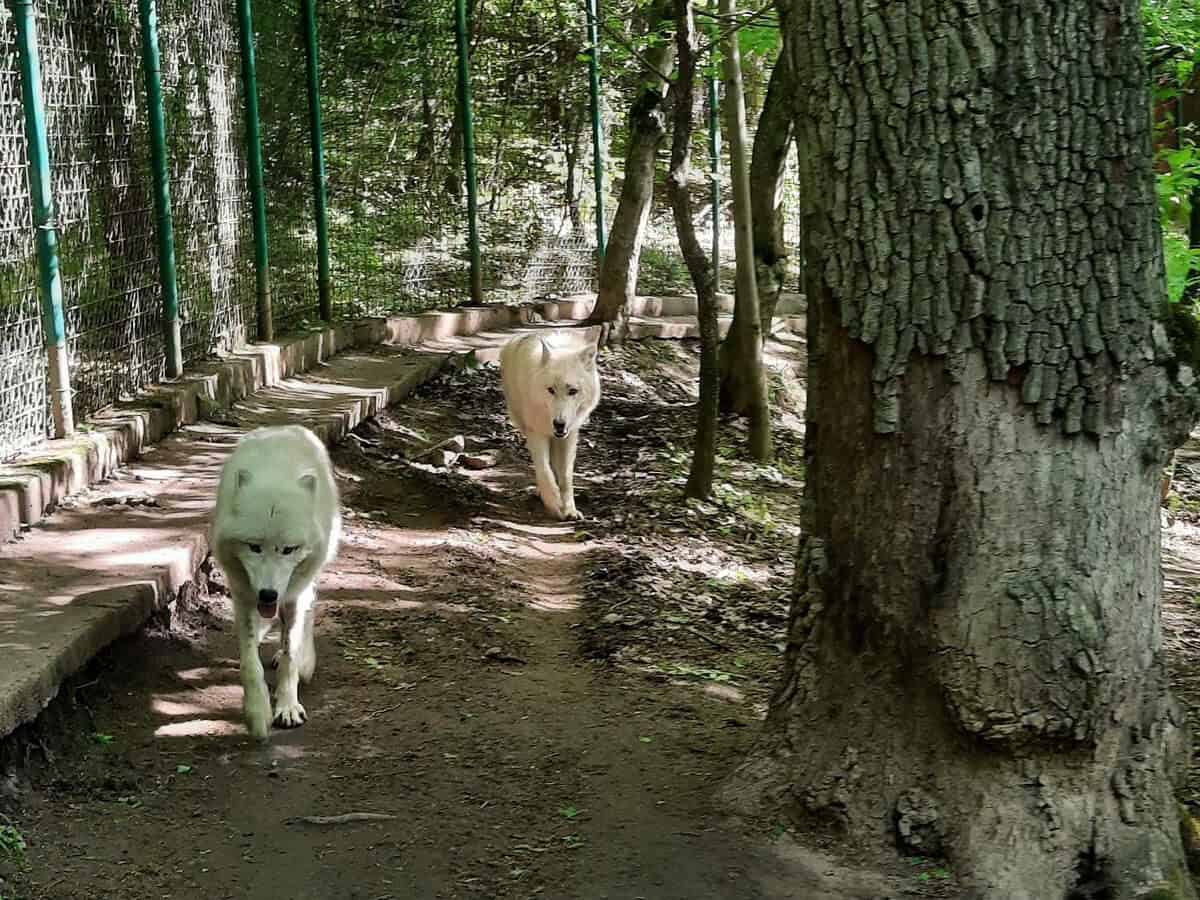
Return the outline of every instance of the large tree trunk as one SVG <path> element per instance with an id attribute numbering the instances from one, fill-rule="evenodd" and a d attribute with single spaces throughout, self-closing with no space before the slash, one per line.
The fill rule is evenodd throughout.
<path id="1" fill-rule="evenodd" d="M 671 160 L 667 181 L 667 189 L 682 254 L 697 294 L 699 327 L 701 336 L 700 391 L 693 456 L 685 491 L 686 496 L 703 499 L 711 495 L 714 477 L 718 415 L 718 324 L 714 271 L 696 235 L 690 196 L 690 152 L 696 105 L 695 86 L 697 40 L 691 0 L 675 0 L 678 73 L 669 98 L 673 119 Z"/>
<path id="2" fill-rule="evenodd" d="M 728 410 L 746 415 L 749 420 L 749 454 L 754 460 L 767 461 L 772 457 L 771 429 L 766 380 L 762 359 L 763 332 L 761 323 L 754 254 L 753 219 L 749 174 L 750 142 L 747 133 L 738 37 L 736 31 L 722 42 L 723 71 L 726 91 L 726 128 L 730 153 L 729 177 L 733 198 L 736 263 L 735 311 L 739 328 L 730 331 L 726 338 L 729 376 L 725 381 L 732 399 Z M 719 8 L 724 21 L 732 21 L 736 6 L 734 0 L 720 0 Z"/>
<path id="3" fill-rule="evenodd" d="M 1170 697 L 1161 652 L 1158 487 L 1165 454 L 1184 439 L 1196 409 L 1191 369 L 1174 361 L 1162 325 L 1164 295 L 1138 0 L 965 4 L 943 0 L 849 11 L 840 0 L 795 0 L 790 33 L 800 147 L 801 190 L 811 275 L 806 511 L 782 686 L 774 697 L 764 741 L 727 787 L 726 799 L 745 805 L 783 804 L 795 815 L 832 819 L 853 838 L 923 855 L 947 854 L 967 897 L 1014 900 L 1102 897 L 1196 897 L 1184 866 L 1173 790 L 1189 745 L 1183 714 Z"/>
<path id="4" fill-rule="evenodd" d="M 622 339 L 626 330 L 630 304 L 636 294 L 640 253 L 652 202 L 658 150 L 667 131 L 663 103 L 666 84 L 657 74 L 647 72 L 642 90 L 632 106 L 629 117 L 629 133 L 623 181 L 617 207 L 608 236 L 605 256 L 599 273 L 597 302 L 586 324 L 601 324 L 601 343 Z M 644 56 L 659 73 L 669 74 L 673 48 L 671 42 L 664 42 L 649 49 Z M 647 12 L 648 31 L 655 31 L 671 14 L 670 0 L 658 0 Z"/>
<path id="5" fill-rule="evenodd" d="M 760 338 L 769 333 L 777 301 L 785 279 L 788 253 L 784 239 L 784 222 L 782 204 L 787 155 L 792 138 L 793 90 L 788 74 L 788 57 L 785 51 L 776 62 L 755 134 L 750 170 L 750 186 L 752 217 L 754 266 L 758 292 Z M 743 331 L 747 319 L 745 304 L 736 304 L 733 319 L 720 352 L 721 374 L 721 408 L 729 413 L 745 414 L 752 405 L 753 386 L 748 377 L 752 372 L 741 351 L 748 341 Z"/>

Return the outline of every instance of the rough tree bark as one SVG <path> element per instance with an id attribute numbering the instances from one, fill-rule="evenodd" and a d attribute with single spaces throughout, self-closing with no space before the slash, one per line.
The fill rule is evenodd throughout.
<path id="1" fill-rule="evenodd" d="M 730 399 L 726 410 L 746 415 L 749 421 L 749 455 L 755 460 L 766 461 L 772 458 L 771 428 L 766 379 L 762 361 L 763 335 L 755 270 L 752 206 L 749 175 L 749 150 L 738 38 L 736 30 L 722 42 L 723 71 L 726 93 L 725 103 L 727 140 L 730 154 L 729 178 L 733 199 L 736 264 L 735 307 L 737 311 L 738 327 L 726 336 L 727 377 L 723 379 L 722 390 Z M 732 21 L 736 7 L 734 0 L 720 0 L 719 8 L 724 21 Z"/>
<path id="2" fill-rule="evenodd" d="M 750 186 L 753 232 L 754 265 L 758 290 L 760 338 L 769 333 L 777 301 L 786 275 L 787 249 L 784 239 L 784 223 L 782 205 L 786 160 L 793 132 L 791 107 L 793 91 L 788 74 L 788 57 L 785 50 L 776 62 L 756 129 L 750 167 Z M 745 414 L 750 406 L 752 392 L 746 378 L 747 365 L 741 354 L 746 338 L 742 331 L 746 318 L 745 306 L 736 304 L 729 332 L 721 347 L 721 409 L 730 413 Z"/>
<path id="3" fill-rule="evenodd" d="M 667 189 L 682 254 L 697 295 L 699 324 L 701 340 L 700 389 L 693 456 L 685 491 L 686 496 L 704 499 L 711 495 L 713 483 L 717 435 L 719 378 L 718 347 L 719 336 L 714 273 L 710 261 L 696 235 L 690 196 L 690 152 L 696 105 L 695 89 L 697 40 L 691 0 L 675 0 L 677 75 L 667 101 L 672 113 L 673 135 Z"/>
<path id="4" fill-rule="evenodd" d="M 597 301 L 587 323 L 602 325 L 600 344 L 622 339 L 626 331 L 630 304 L 636 293 L 641 248 L 652 204 L 658 150 L 666 133 L 666 119 L 663 105 L 666 82 L 656 74 L 647 72 L 642 89 L 632 106 L 629 117 L 629 133 L 623 180 L 617 207 L 608 236 L 605 256 L 599 273 Z M 667 40 L 645 51 L 644 57 L 660 73 L 669 75 L 673 48 Z M 658 0 L 645 12 L 648 33 L 654 33 L 671 15 L 671 0 Z"/>
<path id="5" fill-rule="evenodd" d="M 1008 900 L 1195 898 L 1183 861 L 1173 789 L 1189 744 L 1184 718 L 1169 693 L 1161 652 L 1158 487 L 1163 458 L 1184 439 L 1196 412 L 1193 361 L 1167 338 L 1160 237 L 1151 169 L 1150 128 L 1138 0 L 978 3 L 937 0 L 847 7 L 841 0 L 795 0 L 790 27 L 805 228 L 811 273 L 806 509 L 783 676 L 761 745 L 726 787 L 726 800 L 752 807 L 780 803 L 799 816 L 828 817 L 859 841 L 949 857 L 968 897 Z"/>

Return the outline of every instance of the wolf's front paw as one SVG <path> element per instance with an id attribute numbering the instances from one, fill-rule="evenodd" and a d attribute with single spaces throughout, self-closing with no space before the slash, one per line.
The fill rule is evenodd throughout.
<path id="1" fill-rule="evenodd" d="M 275 713 L 275 723 L 283 728 L 293 728 L 298 727 L 306 721 L 307 715 L 303 706 L 297 700 L 278 704 Z"/>
<path id="2" fill-rule="evenodd" d="M 583 518 L 572 501 L 565 506 L 560 517 L 562 520 L 579 520 Z"/>

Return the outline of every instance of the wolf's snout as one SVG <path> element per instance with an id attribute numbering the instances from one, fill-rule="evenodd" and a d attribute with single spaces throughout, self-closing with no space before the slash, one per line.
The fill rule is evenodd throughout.
<path id="1" fill-rule="evenodd" d="M 265 618 L 274 618 L 277 611 L 278 597 L 278 592 L 271 589 L 263 589 L 258 592 L 258 609 L 260 614 Z"/>
<path id="2" fill-rule="evenodd" d="M 556 437 L 565 437 L 567 430 L 566 422 L 561 419 L 555 419 L 552 424 Z"/>

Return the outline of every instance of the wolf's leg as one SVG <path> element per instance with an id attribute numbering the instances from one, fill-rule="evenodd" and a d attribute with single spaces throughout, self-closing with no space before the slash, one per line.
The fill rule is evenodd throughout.
<path id="1" fill-rule="evenodd" d="M 306 593 L 311 596 L 311 600 L 303 603 L 304 615 L 303 637 L 300 651 L 297 656 L 299 678 L 301 683 L 308 683 L 314 675 L 316 664 L 316 655 L 313 629 L 315 614 L 316 598 L 315 587 L 310 587 Z M 281 647 L 274 655 L 271 665 L 277 669 L 287 652 L 286 642 L 281 635 Z M 297 600 L 297 616 L 299 616 L 305 594 Z"/>
<path id="2" fill-rule="evenodd" d="M 569 519 L 581 518 L 575 506 L 573 487 L 573 476 L 579 432 L 575 430 L 563 439 L 554 440 L 551 445 L 552 464 L 562 499 L 562 517 Z"/>
<path id="3" fill-rule="evenodd" d="M 240 652 L 240 671 L 244 694 L 243 703 L 243 713 L 249 733 L 256 739 L 265 740 L 269 733 L 271 718 L 270 696 L 258 650 L 261 634 L 261 629 L 254 603 L 235 600 L 236 622 Z"/>
<path id="4" fill-rule="evenodd" d="M 277 658 L 278 664 L 275 711 L 275 722 L 282 727 L 289 728 L 297 727 L 306 721 L 307 714 L 298 697 L 298 684 L 304 661 L 304 635 L 307 607 L 311 607 L 311 585 L 292 604 L 281 605 L 280 610 L 282 628 L 281 639 L 281 651 Z"/>
<path id="5" fill-rule="evenodd" d="M 533 461 L 537 486 L 545 508 L 553 517 L 562 518 L 562 498 L 551 463 L 550 438 L 532 435 L 527 437 L 527 445 Z"/>
<path id="6" fill-rule="evenodd" d="M 317 661 L 314 636 L 314 625 L 316 601 L 315 585 L 307 590 L 308 598 L 304 605 L 301 647 L 299 657 L 298 673 L 301 682 L 306 684 L 312 680 Z"/>

